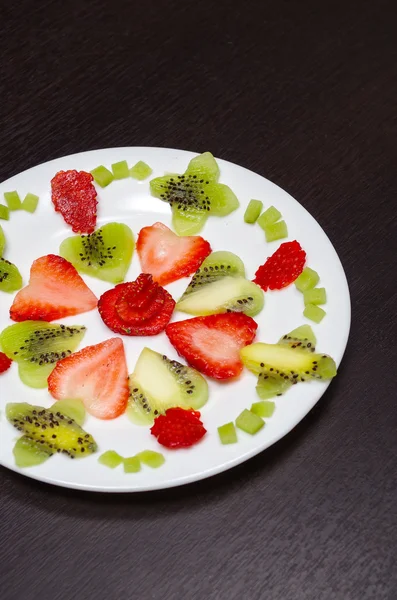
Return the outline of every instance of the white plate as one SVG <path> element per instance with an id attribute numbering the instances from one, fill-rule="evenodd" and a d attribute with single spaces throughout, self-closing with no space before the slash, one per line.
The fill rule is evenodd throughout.
<path id="1" fill-rule="evenodd" d="M 166 463 L 156 471 L 145 467 L 137 474 L 124 474 L 122 467 L 112 470 L 100 465 L 97 460 L 98 454 L 79 461 L 56 455 L 42 465 L 22 470 L 15 467 L 12 451 L 17 431 L 6 421 L 4 407 L 7 402 L 27 402 L 48 407 L 54 402 L 47 390 L 34 390 L 21 383 L 15 367 L 0 378 L 0 464 L 29 477 L 60 486 L 94 491 L 125 492 L 154 490 L 185 484 L 217 474 L 249 459 L 285 436 L 310 411 L 326 390 L 328 383 L 318 382 L 303 383 L 292 388 L 282 397 L 276 399 L 276 412 L 257 435 L 252 436 L 238 431 L 239 443 L 222 447 L 217 436 L 217 426 L 236 418 L 238 414 L 256 400 L 255 377 L 246 371 L 237 382 L 229 383 L 210 382 L 210 400 L 200 411 L 208 433 L 199 445 L 189 449 L 170 451 L 159 446 L 148 429 L 133 425 L 125 415 L 113 421 L 100 421 L 89 415 L 84 426 L 95 438 L 101 451 L 114 449 L 124 456 L 130 456 L 144 449 L 155 449 L 164 452 Z M 248 277 L 252 278 L 258 266 L 278 248 L 280 241 L 266 244 L 261 227 L 244 224 L 243 219 L 244 209 L 251 198 L 262 199 L 266 207 L 272 204 L 280 210 L 288 225 L 289 240 L 297 239 L 306 251 L 308 264 L 321 275 L 321 283 L 328 293 L 327 314 L 321 324 L 313 326 L 318 341 L 317 350 L 331 354 L 339 366 L 347 343 L 350 324 L 350 298 L 345 274 L 335 250 L 323 230 L 310 214 L 286 192 L 259 175 L 220 159 L 221 181 L 231 186 L 241 203 L 240 208 L 226 218 L 210 217 L 201 235 L 210 241 L 213 250 L 228 250 L 238 254 L 245 263 Z M 5 256 L 18 265 L 26 284 L 32 260 L 49 253 L 57 253 L 61 241 L 73 233 L 53 208 L 50 195 L 50 180 L 58 170 L 75 169 L 88 171 L 102 163 L 110 168 L 111 163 L 126 159 L 130 165 L 142 159 L 153 168 L 153 176 L 160 176 L 167 172 L 184 172 L 193 153 L 171 149 L 136 147 L 97 150 L 60 158 L 21 173 L 0 185 L 0 199 L 5 191 L 17 190 L 22 198 L 28 191 L 40 196 L 39 208 L 33 216 L 23 211 L 13 212 L 9 222 L 1 221 L 8 243 Z M 98 189 L 99 207 L 98 224 L 116 221 L 128 224 L 136 237 L 141 227 L 160 221 L 171 227 L 170 209 L 168 205 L 150 196 L 148 180 L 143 182 L 128 179 L 114 182 L 105 189 Z M 308 321 L 302 316 L 303 297 L 292 285 L 282 291 L 266 293 L 265 308 L 256 319 L 259 325 L 257 340 L 274 343 L 285 333 Z M 142 348 L 146 345 L 173 358 L 179 358 L 163 332 L 154 338 L 123 337 L 130 373 Z M 97 311 L 62 320 L 70 324 L 83 324 L 89 327 L 82 345 L 95 344 L 115 335 L 103 324 Z M 0 293 L 0 330 L 12 323 L 7 317 L 12 295 Z M 98 296 L 112 286 L 88 276 L 83 276 L 87 284 Z M 176 300 L 188 284 L 187 278 L 167 286 Z M 134 280 L 140 272 L 139 258 L 135 252 L 126 280 Z M 188 315 L 176 312 L 174 320 L 186 319 Z"/>

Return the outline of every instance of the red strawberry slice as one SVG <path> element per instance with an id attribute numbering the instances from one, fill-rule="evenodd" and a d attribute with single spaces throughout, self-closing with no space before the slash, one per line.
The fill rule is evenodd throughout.
<path id="1" fill-rule="evenodd" d="M 52 201 L 56 211 L 61 213 L 66 223 L 70 225 L 75 233 L 92 233 L 96 227 L 97 207 L 97 193 L 93 183 L 93 176 L 89 173 L 83 171 L 69 170 L 69 171 L 59 171 L 51 181 Z"/>
<path id="2" fill-rule="evenodd" d="M 29 284 L 18 292 L 10 309 L 10 316 L 14 321 L 35 320 L 51 321 L 93 310 L 97 305 L 97 298 L 87 286 L 72 264 L 60 256 L 50 254 L 34 261 L 31 268 Z"/>
<path id="3" fill-rule="evenodd" d="M 2 352 L 0 352 L 0 374 L 1 374 L 7 371 L 10 367 L 12 363 L 12 361 Z"/>
<path id="4" fill-rule="evenodd" d="M 123 342 L 118 338 L 112 338 L 96 345 L 89 346 L 57 362 L 56 366 L 48 378 L 48 388 L 52 396 L 57 399 L 67 399 L 74 398 L 82 400 L 87 411 L 92 415 L 100 419 L 114 419 L 123 413 L 126 408 L 129 394 L 128 381 L 128 375 Z"/>
<path id="5" fill-rule="evenodd" d="M 135 282 L 126 284 L 124 292 L 120 296 L 115 305 L 116 311 L 121 319 L 127 323 L 136 320 L 143 321 L 148 319 L 160 311 L 165 302 L 165 290 L 153 282 L 152 276 L 147 274 L 141 274 Z"/>
<path id="6" fill-rule="evenodd" d="M 171 343 L 180 355 L 186 359 L 190 365 L 206 375 L 218 379 L 227 379 L 239 376 L 244 368 L 240 358 L 240 349 L 253 342 L 258 326 L 252 318 L 241 313 L 226 313 L 202 317 L 198 317 L 170 324 L 166 328 L 166 333 Z"/>
<path id="7" fill-rule="evenodd" d="M 178 408 L 169 408 L 164 415 L 160 415 L 155 419 L 154 424 L 151 428 L 151 433 L 156 437 L 158 442 L 165 447 L 173 449 L 192 446 L 202 439 L 206 431 L 200 419 L 200 412 Z"/>
<path id="8" fill-rule="evenodd" d="M 268 288 L 272 290 L 281 289 L 293 283 L 303 270 L 306 259 L 306 254 L 297 241 L 282 243 L 277 251 L 270 257 L 266 260 L 265 264 L 259 267 L 255 275 L 254 283 L 260 286 L 266 292 Z"/>
<path id="9" fill-rule="evenodd" d="M 166 285 L 183 277 L 193 274 L 200 266 L 203 261 L 211 252 L 211 245 L 200 236 L 187 236 L 181 237 L 177 235 L 162 223 L 158 222 L 153 225 L 142 229 L 139 234 L 137 242 L 137 249 L 142 269 L 146 273 L 152 274 L 154 280 L 161 285 Z"/>

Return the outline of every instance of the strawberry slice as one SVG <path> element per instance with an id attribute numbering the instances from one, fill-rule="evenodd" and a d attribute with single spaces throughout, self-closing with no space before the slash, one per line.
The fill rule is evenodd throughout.
<path id="1" fill-rule="evenodd" d="M 153 225 L 142 229 L 139 234 L 137 242 L 137 249 L 142 269 L 146 273 L 152 274 L 154 280 L 161 285 L 166 285 L 183 277 L 193 274 L 200 266 L 203 261 L 211 252 L 211 245 L 200 236 L 185 236 L 181 237 L 177 235 L 162 223 L 158 222 Z"/>
<path id="2" fill-rule="evenodd" d="M 259 267 L 255 275 L 254 283 L 260 286 L 264 291 L 271 290 L 281 289 L 293 283 L 303 270 L 306 260 L 306 254 L 299 244 L 295 239 L 295 241 L 283 243 L 273 255 L 266 260 L 265 264 Z"/>
<path id="3" fill-rule="evenodd" d="M 122 335 L 135 336 L 147 336 L 156 335 L 165 329 L 170 320 L 175 306 L 175 302 L 169 293 L 152 280 L 150 275 L 142 274 L 135 282 L 119 284 L 102 295 L 98 303 L 98 309 L 104 323 L 113 331 Z M 137 293 L 137 304 L 133 292 L 135 283 L 139 286 L 143 278 L 150 278 L 150 283 L 144 289 L 148 300 L 148 304 L 143 303 L 141 293 Z"/>
<path id="4" fill-rule="evenodd" d="M 180 356 L 184 357 L 190 365 L 209 377 L 220 379 L 227 379 L 236 377 L 241 374 L 243 367 L 240 357 L 240 349 L 253 342 L 258 326 L 252 318 L 241 313 L 226 313 L 194 318 L 170 324 L 166 327 L 166 333 L 171 343 L 175 348 Z"/>
<path id="5" fill-rule="evenodd" d="M 173 449 L 192 446 L 202 439 L 206 431 L 200 419 L 200 412 L 192 410 L 186 410 L 179 408 L 169 408 L 164 415 L 160 415 L 155 419 L 154 424 L 151 428 L 151 433 L 156 437 L 158 442 L 165 447 Z"/>
<path id="6" fill-rule="evenodd" d="M 65 399 L 76 398 L 82 400 L 86 409 L 91 415 L 104 420 L 113 419 L 122 414 L 126 408 L 129 394 L 128 381 L 128 373 L 123 344 L 122 340 L 118 338 L 112 338 L 96 345 L 89 346 L 57 362 L 56 366 L 48 378 L 48 390 L 55 399 Z"/>
<path id="7" fill-rule="evenodd" d="M 0 352 L 0 374 L 1 374 L 7 371 L 10 367 L 12 363 L 12 361 L 2 352 Z"/>
<path id="8" fill-rule="evenodd" d="M 17 322 L 27 320 L 40 320 L 51 321 L 93 310 L 97 305 L 97 298 L 87 286 L 72 264 L 60 256 L 50 254 L 34 261 L 31 268 L 29 284 L 18 292 L 10 309 L 10 318 Z"/>
<path id="9" fill-rule="evenodd" d="M 93 183 L 93 176 L 89 173 L 82 171 L 71 170 L 58 172 L 51 181 L 52 201 L 56 211 L 61 213 L 66 223 L 70 225 L 75 233 L 92 233 L 96 227 L 97 207 L 97 193 Z"/>

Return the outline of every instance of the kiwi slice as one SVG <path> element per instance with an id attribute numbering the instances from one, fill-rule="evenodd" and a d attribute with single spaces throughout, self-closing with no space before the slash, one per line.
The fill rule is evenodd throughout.
<path id="1" fill-rule="evenodd" d="M 4 256 L 3 255 L 6 244 L 6 240 L 4 232 L 0 224 L 0 257 Z"/>
<path id="2" fill-rule="evenodd" d="M 133 234 L 131 230 L 127 225 L 119 223 L 108 223 L 91 234 L 73 236 L 66 239 L 61 243 L 59 254 L 70 262 L 79 272 L 88 274 L 99 279 L 113 283 L 119 283 L 123 281 L 130 265 L 135 245 Z"/>
<path id="3" fill-rule="evenodd" d="M 239 203 L 235 195 L 228 186 L 218 183 L 219 175 L 219 168 L 212 154 L 205 152 L 191 160 L 186 171 L 183 175 L 167 175 L 150 180 L 151 194 L 170 204 L 172 211 L 174 228 L 179 235 L 192 235 L 200 231 L 204 225 L 209 215 L 224 216 L 238 208 Z"/>
<path id="4" fill-rule="evenodd" d="M 5 292 L 12 293 L 18 290 L 22 287 L 22 277 L 17 267 L 13 264 L 4 258 L 0 258 L 0 290 Z"/>
<path id="5" fill-rule="evenodd" d="M 42 450 L 50 454 L 59 453 L 67 454 L 70 458 L 81 458 L 93 453 L 97 450 L 97 446 L 93 437 L 89 434 L 72 419 L 68 416 L 63 414 L 59 411 L 55 413 L 52 408 L 48 409 L 39 406 L 35 406 L 25 403 L 8 403 L 6 406 L 6 416 L 8 420 L 16 429 L 36 443 L 40 444 Z"/>
<path id="6" fill-rule="evenodd" d="M 59 400 L 52 405 L 51 410 L 56 413 L 60 412 L 61 413 L 73 419 L 78 425 L 82 426 L 84 423 L 86 415 L 86 411 L 83 402 L 80 400 L 63 399 L 65 400 Z"/>
<path id="7" fill-rule="evenodd" d="M 282 337 L 279 341 L 280 344 L 285 343 L 289 345 L 294 345 L 294 340 L 303 341 L 308 348 L 310 348 L 313 353 L 317 342 L 315 335 L 310 325 L 303 325 L 296 328 L 287 334 Z"/>
<path id="8" fill-rule="evenodd" d="M 57 361 L 71 354 L 77 347 L 84 336 L 86 328 L 82 326 L 68 326 L 49 323 L 42 321 L 25 321 L 7 327 L 0 335 L 0 345 L 4 353 L 11 359 L 18 363 L 20 379 L 27 385 L 36 388 L 47 388 L 47 378 L 54 368 Z"/>
<path id="9" fill-rule="evenodd" d="M 13 448 L 13 452 L 16 465 L 20 468 L 35 466 L 41 464 L 51 457 L 53 453 L 51 450 L 41 445 L 39 441 L 35 441 L 27 436 L 25 435 L 17 440 Z"/>
<path id="10" fill-rule="evenodd" d="M 264 373 L 260 373 L 256 387 L 256 391 L 258 396 L 263 400 L 267 400 L 276 396 L 280 396 L 287 391 L 292 384 L 288 378 L 286 379 L 282 376 L 275 374 L 276 375 L 271 375 L 266 372 L 262 372 Z"/>
<path id="11" fill-rule="evenodd" d="M 218 280 L 226 276 L 238 276 L 245 277 L 245 268 L 243 263 L 237 255 L 227 251 L 218 251 L 210 254 L 203 262 L 200 267 L 193 276 L 192 279 L 182 297 L 181 300 L 188 295 L 197 291 L 203 286 Z"/>
<path id="12" fill-rule="evenodd" d="M 208 385 L 203 376 L 194 369 L 153 351 L 148 348 L 144 348 L 139 357 L 134 372 L 130 377 L 130 395 L 127 413 L 130 418 L 135 424 L 144 425 L 151 424 L 157 415 L 165 412 L 168 408 L 177 407 L 199 409 L 208 401 Z"/>

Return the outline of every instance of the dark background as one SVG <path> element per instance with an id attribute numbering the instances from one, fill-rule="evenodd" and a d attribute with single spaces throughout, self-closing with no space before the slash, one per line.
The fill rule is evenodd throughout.
<path id="1" fill-rule="evenodd" d="M 101 147 L 144 145 L 206 151 L 259 172 L 289 191 L 318 219 L 336 247 L 346 271 L 352 295 L 353 320 L 349 345 L 338 377 L 310 415 L 287 438 L 249 462 L 221 476 L 183 488 L 151 494 L 116 496 L 93 495 L 52 488 L 0 468 L 0 595 L 3 600 L 146 599 L 155 600 L 394 600 L 397 596 L 396 452 L 397 444 L 395 353 L 396 262 L 392 243 L 396 241 L 397 46 L 392 1 L 347 0 L 253 1 L 210 0 L 191 1 L 29 1 L 1 6 L 0 176 L 3 180 L 27 168 L 59 156 Z"/>

